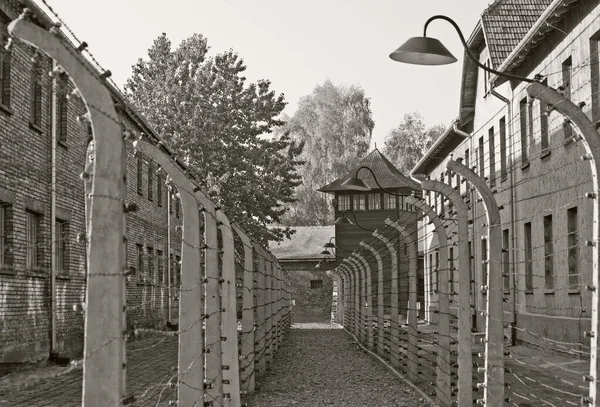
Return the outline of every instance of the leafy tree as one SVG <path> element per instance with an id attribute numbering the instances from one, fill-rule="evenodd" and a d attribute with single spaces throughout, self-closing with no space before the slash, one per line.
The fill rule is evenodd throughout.
<path id="1" fill-rule="evenodd" d="M 394 129 L 385 137 L 383 153 L 403 173 L 408 174 L 425 153 L 434 143 L 445 130 L 445 125 L 439 124 L 429 127 L 425 126 L 422 116 L 416 111 L 411 113 L 406 113 L 398 127 Z"/>
<path id="2" fill-rule="evenodd" d="M 242 226 L 256 241 L 264 243 L 268 240 L 280 240 L 293 232 L 288 228 L 266 228 L 268 224 L 279 223 L 286 210 L 286 205 L 294 201 L 294 190 L 301 182 L 297 169 L 301 162 L 296 159 L 302 149 L 286 135 L 274 140 L 262 136 L 284 123 L 277 119 L 286 104 L 283 94 L 276 96 L 267 79 L 248 84 L 242 73 L 247 69 L 242 59 L 231 50 L 212 56 L 207 55 L 209 49 L 206 38 L 197 33 L 185 40 L 173 51 L 168 37 L 163 33 L 154 42 L 148 53 L 148 60 L 139 59 L 125 87 L 129 99 L 197 177 L 217 204 L 225 209 L 230 218 Z"/>
<path id="3" fill-rule="evenodd" d="M 359 86 L 335 86 L 327 79 L 322 85 L 317 85 L 311 94 L 300 98 L 298 110 L 278 131 L 290 133 L 292 139 L 305 143 L 302 158 L 306 164 L 299 169 L 303 182 L 296 190 L 296 202 L 289 205 L 290 209 L 283 219 L 286 225 L 320 225 L 331 224 L 333 220 L 329 196 L 316 190 L 317 189 L 346 174 L 355 163 L 366 154 L 369 147 L 374 125 L 369 100 Z"/>

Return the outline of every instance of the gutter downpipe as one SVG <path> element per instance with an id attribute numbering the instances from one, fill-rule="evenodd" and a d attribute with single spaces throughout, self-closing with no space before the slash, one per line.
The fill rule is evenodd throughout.
<path id="1" fill-rule="evenodd" d="M 477 294 L 476 285 L 475 287 L 471 286 L 470 288 L 473 293 L 473 302 L 472 306 L 474 311 L 474 316 L 472 319 L 472 330 L 475 331 L 477 330 L 477 318 L 479 306 L 479 298 Z M 475 153 L 474 147 L 472 143 L 473 139 L 471 134 L 466 133 L 458 128 L 459 119 L 456 119 L 453 123 L 453 131 L 458 134 L 462 136 L 467 140 L 469 140 L 469 148 L 471 152 Z M 476 206 L 472 198 L 472 192 L 469 188 L 469 190 L 465 192 L 469 195 L 469 200 L 472 212 L 471 219 L 475 220 L 475 214 Z M 475 237 L 473 232 L 472 237 L 471 245 L 472 245 L 471 251 L 471 255 L 475 256 L 476 252 L 475 241 Z M 472 270 L 473 276 L 472 274 L 473 282 L 471 285 L 473 285 L 475 281 L 475 270 Z M 465 163 L 467 167 L 471 168 L 470 163 Z M 469 264 L 471 264 L 471 259 L 469 259 Z"/>
<path id="2" fill-rule="evenodd" d="M 57 352 L 57 324 L 56 320 L 57 306 L 57 297 L 56 276 L 57 272 L 56 255 L 56 172 L 56 158 L 57 130 L 56 116 L 57 110 L 57 94 L 58 88 L 56 75 L 52 77 L 52 84 L 51 113 L 50 117 L 51 127 L 51 195 L 50 199 L 51 203 L 50 215 L 51 231 L 51 277 L 50 281 L 51 299 L 51 334 L 50 353 Z M 52 70 L 54 71 L 57 67 L 56 61 L 52 58 Z"/>
<path id="3" fill-rule="evenodd" d="M 511 297 L 513 318 L 513 322 L 511 324 L 511 345 L 516 347 L 517 341 L 517 299 L 516 295 L 517 285 L 517 281 L 515 267 L 516 262 L 514 249 L 508 253 L 510 253 L 511 268 L 510 272 L 512 275 L 512 290 Z M 513 148 L 513 114 L 511 101 L 497 92 L 493 87 L 490 93 L 507 105 L 508 115 L 510 122 L 508 129 L 508 137 L 510 148 L 509 153 L 512 161 L 514 162 Z M 516 247 L 515 220 L 515 204 L 514 171 L 510 171 L 510 205 L 511 209 L 510 213 L 511 221 L 510 220 L 511 247 Z"/>

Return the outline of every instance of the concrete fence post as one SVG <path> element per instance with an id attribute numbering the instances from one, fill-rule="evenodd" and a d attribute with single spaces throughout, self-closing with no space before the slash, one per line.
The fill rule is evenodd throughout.
<path id="1" fill-rule="evenodd" d="M 193 192 L 194 185 L 176 164 L 156 147 L 142 140 L 134 141 L 134 148 L 152 159 L 164 169 L 178 189 L 181 201 L 183 217 L 183 230 L 181 256 L 181 283 L 179 319 L 178 386 L 178 402 L 182 405 L 193 405 L 204 406 L 204 343 L 202 323 L 204 317 L 202 310 L 203 287 L 201 276 L 200 236 L 198 203 Z"/>
<path id="2" fill-rule="evenodd" d="M 266 366 L 268 370 L 272 361 L 273 321 L 273 267 L 274 269 L 272 257 L 269 252 L 265 249 L 266 259 L 265 291 L 266 297 L 265 301 L 266 315 L 266 321 L 265 354 Z"/>
<path id="3" fill-rule="evenodd" d="M 240 396 L 239 357 L 237 322 L 235 258 L 233 230 L 227 217 L 221 210 L 217 210 L 216 215 L 222 239 L 222 253 L 221 257 L 222 271 L 222 328 L 223 334 L 222 338 L 225 343 L 223 347 L 222 360 L 223 377 L 224 405 L 234 407 L 240 407 L 241 403 Z"/>
<path id="4" fill-rule="evenodd" d="M 473 404 L 473 388 L 472 341 L 471 337 L 472 321 L 470 298 L 470 284 L 468 229 L 468 207 L 458 191 L 446 184 L 439 181 L 429 180 L 422 180 L 421 187 L 425 190 L 437 192 L 449 198 L 456 210 L 457 216 L 458 273 L 459 292 L 458 299 L 458 371 L 457 380 L 458 394 L 457 398 L 459 406 Z"/>
<path id="5" fill-rule="evenodd" d="M 451 159 L 447 164 L 447 169 L 459 174 L 469 181 L 477 190 L 483 201 L 487 216 L 489 249 L 488 256 L 489 262 L 487 287 L 481 287 L 487 291 L 485 359 L 485 365 L 484 402 L 487 407 L 502 407 L 505 401 L 504 392 L 504 361 L 503 280 L 501 263 L 502 243 L 501 221 L 498 206 L 491 190 L 487 185 L 484 180 L 467 167 Z"/>
<path id="6" fill-rule="evenodd" d="M 368 349 L 373 350 L 374 346 L 374 328 L 373 324 L 372 299 L 372 271 L 368 262 L 360 253 L 356 253 L 356 257 L 360 263 L 361 261 L 365 272 L 364 280 L 363 281 L 364 287 L 363 291 L 365 296 L 365 311 L 366 333 L 366 342 Z"/>
<path id="7" fill-rule="evenodd" d="M 373 232 L 373 236 L 382 242 L 387 248 L 390 253 L 391 269 L 391 286 L 390 327 L 390 361 L 395 368 L 400 368 L 400 362 L 399 358 L 400 352 L 399 331 L 401 323 L 400 322 L 400 316 L 398 308 L 399 301 L 398 272 L 398 257 L 396 247 L 383 235 L 376 231 Z"/>
<path id="8" fill-rule="evenodd" d="M 261 374 L 265 373 L 266 367 L 265 352 L 266 320 L 266 308 L 265 304 L 266 298 L 266 259 L 264 249 L 259 245 L 255 243 L 254 245 L 257 261 L 258 270 L 255 274 L 255 287 L 254 287 L 256 306 L 255 340 L 254 344 L 255 348 L 255 372 Z"/>
<path id="9" fill-rule="evenodd" d="M 222 350 L 222 317 L 221 313 L 222 305 L 222 278 L 219 267 L 219 252 L 216 207 L 205 192 L 201 188 L 196 186 L 193 190 L 197 200 L 202 207 L 204 223 L 204 264 L 205 286 L 205 340 L 206 354 L 205 358 L 206 370 L 206 391 L 207 399 L 218 405 L 223 405 Z"/>
<path id="10" fill-rule="evenodd" d="M 448 244 L 447 234 L 442 221 L 432 207 L 414 196 L 408 196 L 407 202 L 422 211 L 431 221 L 434 225 L 438 237 L 439 247 L 439 267 L 436 271 L 438 275 L 437 281 L 439 285 L 437 286 L 438 306 L 438 326 L 436 376 L 436 389 L 437 401 L 441 406 L 452 407 L 450 348 L 450 319 L 449 294 Z"/>
<path id="11" fill-rule="evenodd" d="M 362 262 L 359 261 L 354 252 L 348 259 L 355 268 L 357 277 L 356 292 L 356 310 L 357 314 L 356 327 L 356 336 L 365 343 L 367 339 L 366 326 L 366 320 L 367 310 L 365 298 L 366 298 L 366 272 Z"/>
<path id="12" fill-rule="evenodd" d="M 409 380 L 415 382 L 418 378 L 418 332 L 417 309 L 417 273 L 418 253 L 417 238 L 405 229 L 405 227 L 387 217 L 385 224 L 394 228 L 402 235 L 404 241 L 408 248 L 409 258 L 409 272 L 408 276 L 409 282 L 408 322 L 407 327 L 408 344 L 407 349 L 407 368 Z"/>
<path id="13" fill-rule="evenodd" d="M 246 233 L 234 224 L 233 229 L 236 233 L 242 242 L 244 250 L 244 264 L 242 294 L 242 322 L 241 357 L 243 361 L 241 372 L 241 388 L 243 392 L 252 392 L 255 390 L 254 367 L 255 362 L 254 343 L 255 339 L 254 316 L 255 309 L 254 304 L 254 266 L 253 255 L 254 257 L 252 242 Z"/>
<path id="14" fill-rule="evenodd" d="M 590 340 L 590 364 L 589 375 L 585 378 L 589 383 L 589 392 L 587 397 L 581 401 L 591 407 L 600 406 L 598 399 L 597 389 L 598 379 L 597 375 L 598 365 L 598 337 L 600 333 L 599 320 L 600 295 L 599 291 L 600 283 L 600 274 L 598 268 L 600 260 L 600 199 L 599 195 L 600 155 L 600 139 L 596 127 L 582 110 L 582 106 L 576 105 L 561 93 L 539 82 L 534 82 L 527 87 L 527 93 L 532 98 L 538 99 L 550 109 L 554 109 L 568 118 L 578 130 L 584 141 L 583 145 L 587 154 L 580 158 L 590 162 L 592 179 L 592 192 L 587 195 L 590 199 L 594 199 L 592 222 L 594 226 L 592 230 L 592 283 L 586 287 L 591 293 L 591 330 L 585 334 Z M 577 141 L 577 137 L 573 137 L 573 142 Z"/>
<path id="15" fill-rule="evenodd" d="M 361 241 L 361 246 L 370 251 L 376 259 L 377 265 L 377 333 L 378 331 L 376 353 L 380 354 L 380 356 L 384 356 L 384 306 L 383 279 L 383 262 L 381 256 L 377 250 L 372 246 Z"/>

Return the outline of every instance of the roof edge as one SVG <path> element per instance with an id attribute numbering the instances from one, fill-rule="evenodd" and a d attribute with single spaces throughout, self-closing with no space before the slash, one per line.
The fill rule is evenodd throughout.
<path id="1" fill-rule="evenodd" d="M 503 72 L 507 72 L 509 67 L 532 39 L 539 29 L 560 7 L 564 5 L 564 0 L 554 0 L 546 9 L 527 33 L 496 70 Z M 489 83 L 494 84 L 500 77 L 499 75 L 491 73 Z"/>
<path id="2" fill-rule="evenodd" d="M 410 172 L 410 176 L 412 177 L 416 174 L 423 174 L 422 168 L 430 159 L 432 154 L 439 145 L 452 135 L 461 137 L 463 140 L 467 138 L 454 130 L 454 124 L 459 122 L 457 117 L 452 123 L 446 130 L 427 151 L 421 159 L 416 163 L 414 167 Z"/>

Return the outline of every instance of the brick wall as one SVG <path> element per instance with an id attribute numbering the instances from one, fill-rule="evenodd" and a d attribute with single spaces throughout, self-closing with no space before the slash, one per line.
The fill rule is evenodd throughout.
<path id="1" fill-rule="evenodd" d="M 327 275 L 325 269 L 316 269 L 317 261 L 308 261 L 282 261 L 281 263 L 285 270 L 289 272 L 292 292 L 292 297 L 295 302 L 294 309 L 294 322 L 328 322 L 331 318 L 332 296 L 333 283 L 332 278 Z M 320 284 L 316 281 L 321 281 L 323 285 L 316 288 L 311 288 L 311 280 L 314 287 Z"/>
<path id="2" fill-rule="evenodd" d="M 5 253 L 0 269 L 0 363 L 36 362 L 47 358 L 50 350 L 52 312 L 51 273 L 51 237 L 52 99 L 51 60 L 44 55 L 40 56 L 41 73 L 41 122 L 39 126 L 31 126 L 33 48 L 15 40 L 10 56 L 10 102 L 0 106 L 0 204 L 4 209 L 4 227 L 0 234 L 4 238 Z M 78 234 L 85 232 L 84 190 L 80 175 L 83 170 L 88 136 L 87 126 L 78 122 L 76 118 L 86 112 L 83 102 L 77 98 L 69 98 L 67 106 L 66 139 L 56 144 L 56 217 L 64 226 L 65 268 L 56 272 L 56 351 L 73 358 L 82 356 L 84 315 L 82 304 L 85 300 L 85 244 L 77 239 Z M 158 175 L 152 172 L 153 200 L 148 199 L 148 160 L 144 157 L 141 195 L 137 191 L 137 162 L 132 145 L 128 142 L 127 199 L 138 204 L 140 211 L 127 214 L 127 264 L 138 268 L 137 243 L 143 246 L 143 268 L 127 278 L 128 327 L 163 328 L 167 320 L 167 259 L 180 255 L 181 212 L 171 214 L 172 245 L 167 246 L 167 188 L 162 184 L 161 207 L 157 199 Z M 35 214 L 39 222 L 37 229 L 37 265 L 27 266 L 27 211 Z M 17 17 L 20 12 L 12 1 L 0 0 L 0 17 L 5 23 Z M 137 134 L 148 129 L 140 128 L 129 116 L 121 115 L 122 125 Z M 153 249 L 154 256 L 163 252 L 162 273 L 158 273 L 159 259 L 149 257 L 148 247 Z M 177 305 L 175 301 L 173 315 L 177 315 Z M 0 32 L 5 33 L 5 26 L 0 24 Z M 153 270 L 148 269 L 153 262 Z"/>

